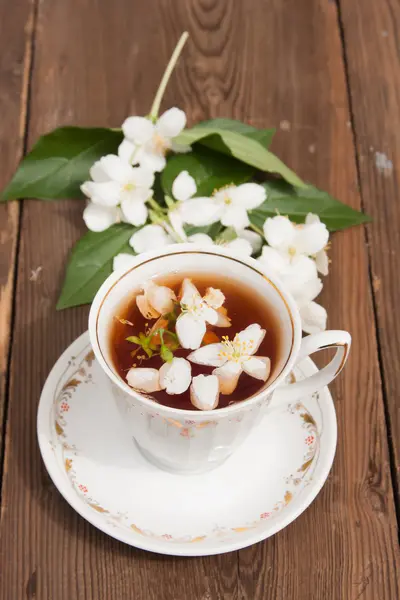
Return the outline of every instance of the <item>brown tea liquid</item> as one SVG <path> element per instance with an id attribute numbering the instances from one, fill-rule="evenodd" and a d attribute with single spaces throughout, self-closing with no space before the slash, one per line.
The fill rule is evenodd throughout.
<path id="1" fill-rule="evenodd" d="M 274 314 L 253 291 L 229 279 L 213 275 L 202 275 L 196 276 L 179 274 L 155 279 L 156 283 L 173 289 L 178 297 L 182 281 L 187 275 L 203 296 L 207 287 L 213 287 L 221 290 L 225 296 L 224 306 L 231 321 L 231 327 L 226 328 L 207 326 L 207 330 L 214 331 L 220 340 L 226 334 L 231 341 L 237 333 L 255 322 L 268 331 L 255 355 L 269 357 L 271 361 L 271 374 L 273 375 L 280 349 L 279 325 Z M 123 324 L 115 318 L 111 329 L 110 344 L 114 365 L 121 378 L 126 382 L 126 374 L 133 365 L 158 369 L 164 364 L 159 355 L 141 360 L 132 357 L 130 353 L 138 347 L 125 339 L 129 336 L 138 335 L 154 324 L 155 320 L 149 321 L 143 317 L 136 305 L 136 294 L 128 303 L 119 310 L 118 318 L 130 321 L 133 325 Z M 240 376 L 237 387 L 231 395 L 220 395 L 217 410 L 255 395 L 265 384 L 243 372 Z M 189 390 L 182 394 L 170 395 L 164 390 L 152 393 L 151 397 L 160 404 L 179 409 L 190 410 L 198 410 L 191 404 Z M 191 363 L 192 377 L 202 374 L 211 374 L 214 368 Z M 193 350 L 179 349 L 174 351 L 174 356 L 186 358 Z M 140 350 L 138 355 L 145 355 Z"/>

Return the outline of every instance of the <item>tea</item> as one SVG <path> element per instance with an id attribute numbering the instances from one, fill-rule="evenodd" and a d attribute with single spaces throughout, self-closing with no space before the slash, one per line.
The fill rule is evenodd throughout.
<path id="1" fill-rule="evenodd" d="M 266 329 L 266 333 L 258 347 L 253 347 L 255 357 L 268 357 L 270 368 L 264 377 L 258 373 L 251 375 L 233 365 L 233 369 L 239 372 L 236 386 L 231 393 L 223 378 L 219 377 L 219 398 L 217 408 L 222 408 L 247 399 L 256 394 L 265 386 L 265 382 L 274 379 L 281 344 L 279 322 L 272 309 L 265 305 L 265 301 L 252 289 L 241 286 L 238 282 L 217 275 L 174 275 L 153 280 L 159 286 L 164 286 L 172 290 L 170 298 L 177 298 L 173 312 L 163 315 L 146 303 L 146 297 L 141 291 L 124 304 L 115 317 L 111 330 L 110 343 L 114 366 L 121 378 L 126 381 L 129 373 L 135 375 L 135 371 L 142 376 L 147 368 L 150 376 L 158 370 L 169 370 L 167 364 L 174 358 L 189 359 L 191 368 L 190 378 L 194 385 L 189 388 L 184 381 L 186 374 L 180 375 L 182 386 L 186 388 L 183 393 L 168 393 L 169 389 L 158 389 L 148 394 L 156 402 L 174 408 L 188 410 L 197 410 L 193 403 L 193 393 L 207 382 L 198 375 L 208 376 L 218 371 L 218 365 L 223 362 L 225 354 L 237 365 L 240 352 L 246 352 L 253 342 L 253 336 L 242 336 L 244 330 L 257 333 Z M 211 306 L 215 300 L 224 302 L 217 310 L 220 324 L 207 323 L 204 337 L 200 335 L 199 342 L 200 350 L 181 347 L 177 334 L 184 326 L 184 319 L 179 319 L 179 314 L 184 314 L 187 307 L 179 302 L 183 280 L 188 288 L 198 291 L 204 301 L 201 307 L 208 309 L 207 299 L 212 294 Z M 219 344 L 221 359 L 211 365 L 203 364 L 204 347 Z M 263 366 L 258 360 L 258 369 Z"/>

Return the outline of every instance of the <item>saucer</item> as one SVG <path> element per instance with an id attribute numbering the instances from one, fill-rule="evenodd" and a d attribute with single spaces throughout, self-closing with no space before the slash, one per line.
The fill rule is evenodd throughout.
<path id="1" fill-rule="evenodd" d="M 201 475 L 178 475 L 159 470 L 144 458 L 127 432 L 114 403 L 109 381 L 94 358 L 87 332 L 74 341 L 55 364 L 44 386 L 39 404 L 37 425 L 40 450 L 47 469 L 55 485 L 67 501 L 82 517 L 107 534 L 132 546 L 162 554 L 194 556 L 209 555 L 233 551 L 258 542 L 278 532 L 298 517 L 312 502 L 324 484 L 332 464 L 336 447 L 337 425 L 332 398 L 327 388 L 318 393 L 299 399 L 296 403 L 274 406 L 235 453 L 219 468 Z M 298 380 L 318 371 L 311 359 L 305 359 L 292 375 Z M 190 440 L 190 427 L 181 431 Z"/>

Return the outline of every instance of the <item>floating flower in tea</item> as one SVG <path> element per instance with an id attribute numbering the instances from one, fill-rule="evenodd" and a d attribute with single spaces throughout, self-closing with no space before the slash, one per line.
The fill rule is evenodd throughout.
<path id="1" fill-rule="evenodd" d="M 178 317 L 176 323 L 176 332 L 180 343 L 183 348 L 190 349 L 195 349 L 199 348 L 207 329 L 207 323 L 220 327 L 230 327 L 230 321 L 223 314 L 216 311 L 223 306 L 225 298 L 221 291 L 213 288 L 208 289 L 206 295 L 202 298 L 199 292 L 190 279 L 185 278 L 182 284 L 182 288 L 180 302 L 181 313 Z"/>
<path id="2" fill-rule="evenodd" d="M 254 356 L 260 345 L 266 333 L 265 329 L 262 329 L 259 324 L 253 324 L 237 334 L 232 341 L 225 335 L 222 342 L 205 346 L 193 352 L 188 356 L 188 360 L 197 364 L 217 367 L 212 374 L 218 377 L 220 390 L 221 394 L 231 394 L 235 389 L 242 371 L 253 377 L 267 382 L 270 372 L 271 365 L 269 357 L 264 357 Z"/>
<path id="3" fill-rule="evenodd" d="M 200 410 L 213 410 L 218 406 L 220 391 L 219 380 L 217 376 L 213 375 L 203 375 L 201 374 L 193 378 L 190 388 L 190 400 L 193 405 Z"/>
<path id="4" fill-rule="evenodd" d="M 186 359 L 174 357 L 171 362 L 167 362 L 160 368 L 159 373 L 160 385 L 162 389 L 165 389 L 168 394 L 180 394 L 184 392 L 189 388 L 191 381 L 191 365 Z"/>
<path id="5" fill-rule="evenodd" d="M 136 298 L 136 303 L 142 315 L 148 319 L 158 318 L 162 315 L 172 312 L 176 298 L 175 293 L 169 288 L 165 286 L 160 286 L 152 281 L 148 281 L 143 287 L 143 294 L 138 295 Z"/>

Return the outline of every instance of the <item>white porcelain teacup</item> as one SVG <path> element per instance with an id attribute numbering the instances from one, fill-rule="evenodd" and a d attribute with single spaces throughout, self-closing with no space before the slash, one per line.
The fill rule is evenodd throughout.
<path id="1" fill-rule="evenodd" d="M 341 371 L 347 359 L 351 342 L 351 335 L 344 331 L 327 331 L 302 338 L 301 320 L 295 302 L 265 266 L 251 258 L 243 258 L 217 247 L 203 248 L 190 244 L 181 244 L 138 256 L 135 265 L 125 272 L 113 272 L 97 292 L 90 311 L 89 322 L 90 339 L 97 360 L 110 379 L 118 407 L 131 434 L 144 456 L 161 468 L 180 473 L 193 473 L 206 471 L 222 463 L 236 449 L 262 417 L 274 396 L 274 402 L 287 403 L 318 390 L 332 381 Z M 280 355 L 268 381 L 256 395 L 232 406 L 211 411 L 181 410 L 161 405 L 133 390 L 119 375 L 113 365 L 110 347 L 110 332 L 114 316 L 129 298 L 140 290 L 142 284 L 151 278 L 165 276 L 174 273 L 184 276 L 219 273 L 257 292 L 274 312 L 280 324 L 282 338 Z M 331 362 L 317 373 L 300 382 L 282 386 L 295 365 L 302 359 L 315 352 L 328 347 L 336 347 L 336 352 Z"/>

